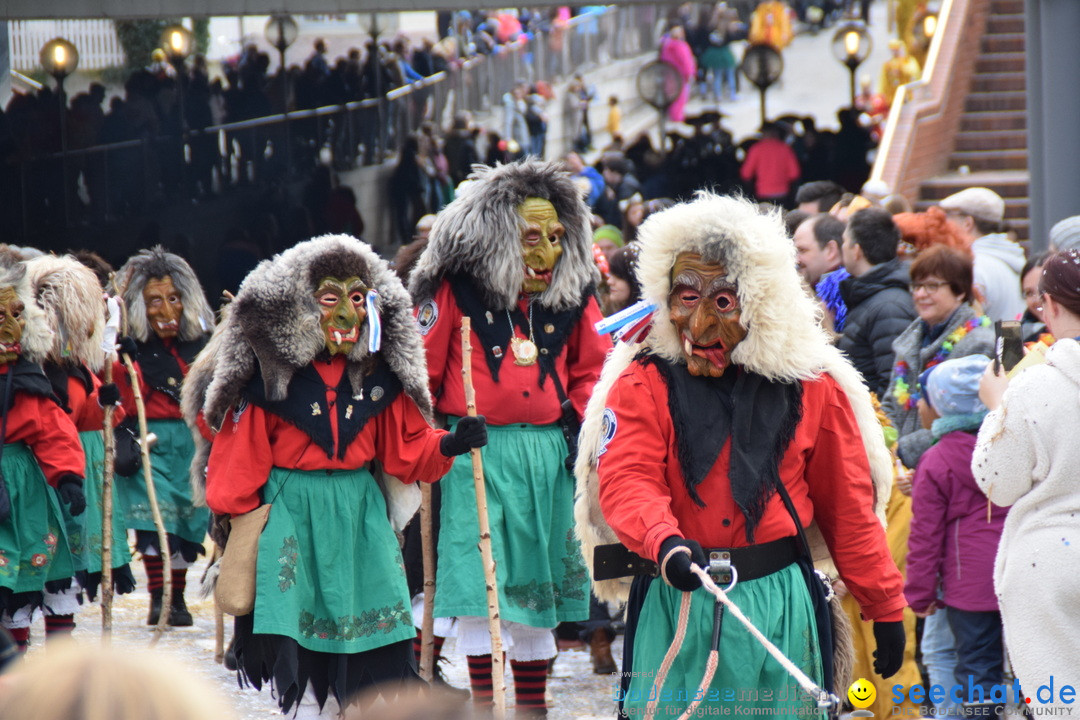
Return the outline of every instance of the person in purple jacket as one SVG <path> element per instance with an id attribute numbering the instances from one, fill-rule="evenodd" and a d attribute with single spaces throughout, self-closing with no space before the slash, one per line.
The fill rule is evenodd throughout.
<path id="1" fill-rule="evenodd" d="M 918 404 L 922 424 L 932 432 L 935 443 L 920 459 L 913 479 L 913 504 L 905 594 L 909 604 L 918 616 L 925 617 L 943 609 L 955 638 L 956 652 L 955 682 L 963 687 L 965 696 L 969 685 L 983 688 L 982 699 L 975 693 L 975 700 L 989 701 L 991 686 L 1003 683 L 1002 623 L 993 585 L 994 558 L 1008 510 L 989 503 L 972 476 L 971 464 L 977 433 L 988 408 L 978 398 L 979 381 L 990 359 L 980 354 L 943 361 L 927 371 L 923 384 L 925 392 Z"/>

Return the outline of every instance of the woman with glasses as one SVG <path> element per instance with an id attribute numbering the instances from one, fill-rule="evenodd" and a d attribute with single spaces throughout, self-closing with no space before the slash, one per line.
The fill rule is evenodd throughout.
<path id="1" fill-rule="evenodd" d="M 1022 295 L 1026 305 L 1025 310 L 1020 319 L 1022 324 L 1022 334 L 1025 343 L 1037 342 L 1045 339 L 1048 346 L 1053 343 L 1053 338 L 1049 335 L 1043 316 L 1042 300 L 1039 286 L 1042 275 L 1043 267 L 1051 253 L 1044 253 L 1028 260 L 1025 264 L 1020 275 Z"/>
<path id="2" fill-rule="evenodd" d="M 899 434 L 898 455 L 906 467 L 914 469 L 923 453 L 933 443 L 930 431 L 922 428 L 918 415 L 917 403 L 922 394 L 921 377 L 925 371 L 947 359 L 976 354 L 992 355 L 994 339 L 990 319 L 977 315 L 971 304 L 973 297 L 973 266 L 970 257 L 948 247 L 939 245 L 928 248 L 912 263 L 910 270 L 912 297 L 918 317 L 893 342 L 895 361 L 883 406 Z"/>
<path id="3" fill-rule="evenodd" d="M 893 370 L 882 406 L 898 432 L 897 454 L 906 467 L 914 470 L 924 452 L 933 444 L 932 430 L 922 426 L 918 408 L 928 370 L 944 361 L 976 354 L 992 355 L 994 338 L 990 320 L 973 310 L 973 261 L 968 253 L 943 245 L 933 245 L 921 251 L 910 267 L 910 291 L 918 317 L 893 342 L 895 357 Z M 957 661 L 954 638 L 944 612 L 926 615 L 920 646 L 931 684 L 954 686 Z M 947 698 L 936 706 L 936 716 L 953 717 L 962 710 Z"/>

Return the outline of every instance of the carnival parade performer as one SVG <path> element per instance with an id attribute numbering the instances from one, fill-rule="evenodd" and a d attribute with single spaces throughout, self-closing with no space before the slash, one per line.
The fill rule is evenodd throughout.
<path id="1" fill-rule="evenodd" d="M 812 520 L 809 544 L 822 537 L 841 578 L 873 625 L 877 646 L 875 667 L 885 678 L 895 673 L 903 658 L 903 580 L 891 558 L 876 507 L 885 502 L 892 470 L 869 397 L 851 365 L 831 346 L 816 319 L 813 301 L 801 291 L 792 248 L 777 214 L 763 215 L 748 201 L 700 193 L 696 200 L 651 216 L 641 228 L 639 270 L 645 298 L 658 306 L 644 344 L 622 345 L 609 357 L 585 419 L 579 463 L 579 532 L 588 546 L 611 534 L 660 574 L 637 576 L 629 593 L 621 709 L 627 717 L 650 710 L 658 715 L 679 715 L 695 695 L 712 649 L 719 649 L 718 666 L 697 713 L 730 703 L 780 716 L 813 711 L 813 699 L 797 689 L 785 670 L 748 631 L 705 592 L 690 563 L 712 571 L 721 588 L 733 583 L 727 594 L 779 650 L 816 683 L 834 691 L 832 635 L 821 631 L 835 614 L 822 606 L 828 596 L 799 537 Z M 657 686 L 660 665 L 680 628 L 686 636 L 666 675 L 666 690 Z M 689 593 L 689 612 L 679 620 L 683 593 Z M 730 698 L 723 688 L 757 691 Z"/>
<path id="2" fill-rule="evenodd" d="M 193 269 L 184 259 L 158 246 L 135 254 L 118 272 L 118 285 L 127 309 L 128 337 L 120 349 L 128 351 L 136 365 L 142 397 L 145 401 L 148 431 L 158 437 L 150 452 L 154 485 L 172 556 L 172 598 L 168 623 L 174 626 L 189 626 L 194 623 L 184 597 L 187 568 L 202 552 L 210 514 L 193 495 L 188 472 L 194 452 L 193 439 L 180 414 L 180 390 L 189 367 L 206 343 L 213 326 L 213 314 Z M 140 471 L 128 481 L 121 481 L 121 502 L 128 527 L 135 531 L 136 549 L 142 553 L 151 600 L 147 625 L 157 625 L 162 610 L 163 561 L 143 476 Z M 114 370 L 129 423 L 134 421 L 137 414 L 127 368 L 118 364 Z"/>
<path id="3" fill-rule="evenodd" d="M 437 409 L 455 427 L 466 413 L 460 335 L 463 316 L 471 318 L 476 410 L 488 419 L 490 438 L 483 461 L 504 644 L 513 673 L 518 716 L 545 714 L 546 668 L 557 651 L 551 631 L 559 622 L 585 620 L 589 613 L 589 584 L 572 523 L 573 481 L 567 469 L 567 436 L 576 439 L 577 424 L 611 343 L 592 328 L 602 318 L 594 293 L 599 276 L 592 259 L 588 212 L 573 181 L 554 164 L 530 160 L 476 171 L 435 221 L 427 248 L 411 275 L 410 286 L 427 352 L 429 378 Z M 492 703 L 492 663 L 484 577 L 478 545 L 478 519 L 471 464 L 463 457 L 443 480 L 434 616 L 457 617 L 457 649 L 467 655 L 474 703 L 483 706 Z"/>
<path id="4" fill-rule="evenodd" d="M 253 612 L 236 618 L 235 651 L 241 676 L 256 687 L 271 684 L 283 713 L 336 718 L 360 689 L 379 683 L 391 698 L 417 678 L 412 661 L 413 626 L 407 585 L 395 529 L 401 529 L 420 503 L 416 480 L 433 482 L 447 473 L 455 456 L 487 442 L 483 418 L 471 418 L 449 433 L 431 428 L 426 417 L 431 413 L 423 346 L 412 315 L 410 297 L 385 262 L 361 241 L 342 235 L 309 240 L 259 265 L 245 280 L 208 347 L 194 367 L 184 394 L 185 417 L 194 426 L 201 411 L 214 433 L 207 466 L 206 500 L 215 513 L 237 517 L 269 503 L 269 517 L 258 539 Z"/>
<path id="5" fill-rule="evenodd" d="M 50 340 L 46 322 L 25 281 L 25 266 L 19 264 L 4 270 L 0 279 L 0 435 L 0 578 L 0 604 L 3 610 L 2 623 L 22 649 L 26 648 L 33 611 L 42 605 L 44 590 L 57 593 L 70 587 L 74 569 L 60 503 L 66 504 L 69 515 L 77 518 L 87 507 L 82 485 L 85 460 L 75 425 L 60 406 L 41 367 L 22 356 L 41 357 L 47 355 Z"/>
<path id="6" fill-rule="evenodd" d="M 80 602 L 79 589 L 85 589 L 91 598 L 95 597 L 101 576 L 102 512 L 104 465 L 104 442 L 102 433 L 105 406 L 117 403 L 120 399 L 119 388 L 113 383 L 103 384 L 97 375 L 107 358 L 104 347 L 105 309 L 102 289 L 94 272 L 70 256 L 59 257 L 46 255 L 25 261 L 28 283 L 36 303 L 44 312 L 52 341 L 42 364 L 53 393 L 76 427 L 86 459 L 84 489 L 88 510 L 75 518 L 61 505 L 78 583 L 59 593 L 46 593 L 43 609 L 47 636 L 71 633 Z M 136 584 L 128 564 L 130 558 L 122 512 L 112 512 L 113 549 L 113 583 L 119 593 L 131 592 Z M 117 407 L 113 414 L 114 423 L 122 422 L 124 409 Z"/>

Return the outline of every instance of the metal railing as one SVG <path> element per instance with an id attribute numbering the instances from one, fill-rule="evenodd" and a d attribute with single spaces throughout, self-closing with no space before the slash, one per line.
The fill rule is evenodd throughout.
<path id="1" fill-rule="evenodd" d="M 572 19 L 565 28 L 520 39 L 493 52 L 452 63 L 449 69 L 375 98 L 306 110 L 298 110 L 203 128 L 51 153 L 22 161 L 2 172 L 16 175 L 0 182 L 0 224 L 24 243 L 76 223 L 108 221 L 142 214 L 150 208 L 212 192 L 227 192 L 234 187 L 304 179 L 321 163 L 340 171 L 380 163 L 399 152 L 407 138 L 429 121 L 444 129 L 455 114 L 466 110 L 476 115 L 490 112 L 518 81 L 554 80 L 655 49 L 656 8 L 649 6 L 611 7 Z"/>

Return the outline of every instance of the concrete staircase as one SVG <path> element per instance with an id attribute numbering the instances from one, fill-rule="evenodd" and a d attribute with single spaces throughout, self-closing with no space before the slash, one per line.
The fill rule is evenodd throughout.
<path id="1" fill-rule="evenodd" d="M 1024 0 L 991 0 L 986 34 L 982 38 L 969 95 L 966 100 L 954 149 L 949 159 L 948 171 L 921 184 L 918 208 L 922 209 L 961 189 L 972 186 L 984 186 L 995 190 L 1006 200 L 1006 221 L 1021 241 L 1029 239 L 1028 164 L 1026 121 Z"/>

